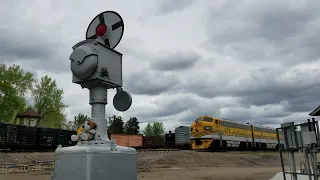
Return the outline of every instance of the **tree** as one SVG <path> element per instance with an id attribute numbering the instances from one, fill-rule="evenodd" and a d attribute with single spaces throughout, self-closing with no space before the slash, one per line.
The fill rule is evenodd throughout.
<path id="1" fill-rule="evenodd" d="M 41 124 L 47 127 L 60 128 L 62 128 L 64 125 L 66 121 L 66 114 L 62 113 L 64 112 L 55 111 L 50 113 L 46 116 L 45 117 L 45 121 L 41 121 L 43 122 Z"/>
<path id="2" fill-rule="evenodd" d="M 143 131 L 143 134 L 146 136 L 153 136 L 153 133 L 152 126 L 149 122 Z"/>
<path id="3" fill-rule="evenodd" d="M 139 128 L 139 123 L 136 117 L 130 117 L 130 119 L 125 123 L 124 128 L 126 134 L 138 134 L 139 132 L 140 126 Z"/>
<path id="4" fill-rule="evenodd" d="M 74 122 L 72 121 L 66 121 L 63 123 L 63 127 L 61 128 L 68 130 L 76 130 L 74 127 Z"/>
<path id="5" fill-rule="evenodd" d="M 164 133 L 164 127 L 162 122 L 154 122 L 152 125 L 152 129 L 154 136 L 162 136 Z"/>
<path id="6" fill-rule="evenodd" d="M 143 132 L 144 135 L 147 136 L 162 136 L 164 133 L 164 127 L 162 122 L 153 122 L 152 124 L 148 123 Z"/>
<path id="7" fill-rule="evenodd" d="M 122 117 L 121 116 L 117 116 L 113 115 L 113 116 L 108 118 L 108 132 L 114 134 L 123 134 L 124 132 L 124 122 Z"/>
<path id="8" fill-rule="evenodd" d="M 76 116 L 74 116 L 74 119 L 72 127 L 76 129 L 80 127 L 84 122 L 90 119 L 90 117 L 81 113 L 80 113 Z"/>
<path id="9" fill-rule="evenodd" d="M 41 116 L 42 117 L 41 122 L 41 124 L 48 126 L 55 126 L 62 123 L 66 116 L 62 113 L 67 106 L 62 101 L 63 90 L 58 88 L 55 80 L 46 75 L 46 76 L 42 77 L 40 81 L 35 82 L 35 87 L 32 91 L 33 98 L 34 100 L 34 104 L 35 108 Z M 40 122 L 38 121 L 36 125 L 37 126 L 39 126 Z"/>
<path id="10" fill-rule="evenodd" d="M 22 112 L 26 107 L 26 101 L 24 97 L 26 92 L 31 89 L 33 80 L 33 74 L 29 72 L 24 72 L 24 70 L 20 68 L 20 66 L 15 65 L 7 67 L 5 64 L 0 64 L 0 110 L 1 108 L 0 115 L 0 121 L 7 122 L 13 120 L 17 113 Z"/>

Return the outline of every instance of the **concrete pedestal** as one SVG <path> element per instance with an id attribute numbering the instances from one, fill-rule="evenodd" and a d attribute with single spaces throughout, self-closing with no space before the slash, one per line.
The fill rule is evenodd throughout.
<path id="1" fill-rule="evenodd" d="M 55 153 L 55 164 L 54 171 L 52 177 L 53 180 L 121 180 L 137 180 L 136 153 L 136 149 L 116 145 L 114 141 L 110 141 L 94 140 L 87 142 L 79 142 L 76 146 L 66 147 L 58 147 Z"/>

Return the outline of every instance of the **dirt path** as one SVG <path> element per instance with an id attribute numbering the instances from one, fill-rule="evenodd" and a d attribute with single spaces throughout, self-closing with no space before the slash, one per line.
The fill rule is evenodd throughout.
<path id="1" fill-rule="evenodd" d="M 151 173 L 138 173 L 138 180 L 166 180 L 170 179 L 183 180 L 189 179 L 187 180 L 268 180 L 274 176 L 279 171 L 279 167 L 261 168 L 250 168 L 228 167 L 204 167 L 200 168 L 196 168 L 176 169 L 159 169 L 155 170 Z"/>
<path id="2" fill-rule="evenodd" d="M 207 168 L 193 168 L 179 169 L 163 168 L 155 169 L 151 172 L 142 172 L 138 173 L 138 180 L 166 180 L 170 179 L 183 180 L 268 180 L 274 176 L 280 169 L 276 167 L 264 168 L 244 168 L 234 167 L 236 168 L 228 167 L 214 167 L 210 168 L 206 167 Z M 31 172 L 27 174 L 18 174 L 0 175 L 0 180 L 50 180 L 50 173 L 52 172 L 47 171 L 41 172 Z"/>

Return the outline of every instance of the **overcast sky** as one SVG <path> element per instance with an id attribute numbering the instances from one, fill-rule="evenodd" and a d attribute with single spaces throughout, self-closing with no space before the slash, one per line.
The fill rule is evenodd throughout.
<path id="1" fill-rule="evenodd" d="M 106 107 L 106 116 L 120 115 L 127 119 L 131 116 L 137 117 L 143 128 L 147 122 L 161 121 L 165 124 L 166 130 L 171 130 L 180 125 L 188 125 L 199 116 L 208 115 L 244 122 L 274 126 L 283 122 L 307 120 L 308 113 L 319 105 L 320 49 L 320 1 L 286 0 L 142 0 L 92 1 L 48 0 L 2 1 L 0 8 L 0 63 L 15 64 L 21 65 L 25 70 L 32 71 L 39 78 L 46 74 L 56 79 L 59 87 L 64 89 L 64 101 L 69 107 L 65 110 L 69 121 L 78 113 L 90 114 L 89 91 L 72 82 L 69 56 L 72 51 L 72 46 L 84 39 L 87 27 L 93 18 L 102 11 L 111 10 L 118 12 L 123 17 L 125 29 L 124 35 L 116 50 L 123 53 L 123 65 L 124 89 L 132 94 L 133 104 L 127 112 L 119 113 L 113 108 L 112 101 L 115 91 L 109 90 L 109 103 Z"/>

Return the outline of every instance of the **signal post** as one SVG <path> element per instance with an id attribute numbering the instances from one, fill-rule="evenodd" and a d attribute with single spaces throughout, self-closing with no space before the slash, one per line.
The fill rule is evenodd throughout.
<path id="1" fill-rule="evenodd" d="M 115 141 L 109 139 L 107 135 L 107 120 L 105 116 L 105 106 L 107 103 L 107 93 L 108 89 L 116 89 L 117 91 L 112 103 L 117 111 L 127 111 L 133 102 L 130 94 L 122 89 L 122 54 L 114 49 L 118 44 L 123 36 L 124 28 L 123 20 L 119 14 L 113 11 L 105 11 L 96 16 L 89 25 L 86 34 L 86 40 L 80 42 L 75 45 L 69 58 L 71 61 L 70 67 L 73 74 L 72 82 L 81 85 L 81 87 L 89 89 L 90 93 L 89 103 L 91 106 L 91 119 L 97 124 L 96 132 L 93 140 L 89 141 L 83 141 L 74 146 L 68 147 L 58 147 L 55 152 L 55 165 L 52 177 L 53 180 L 68 180 L 72 179 L 79 180 L 137 180 L 136 153 L 136 149 L 116 145 Z"/>

